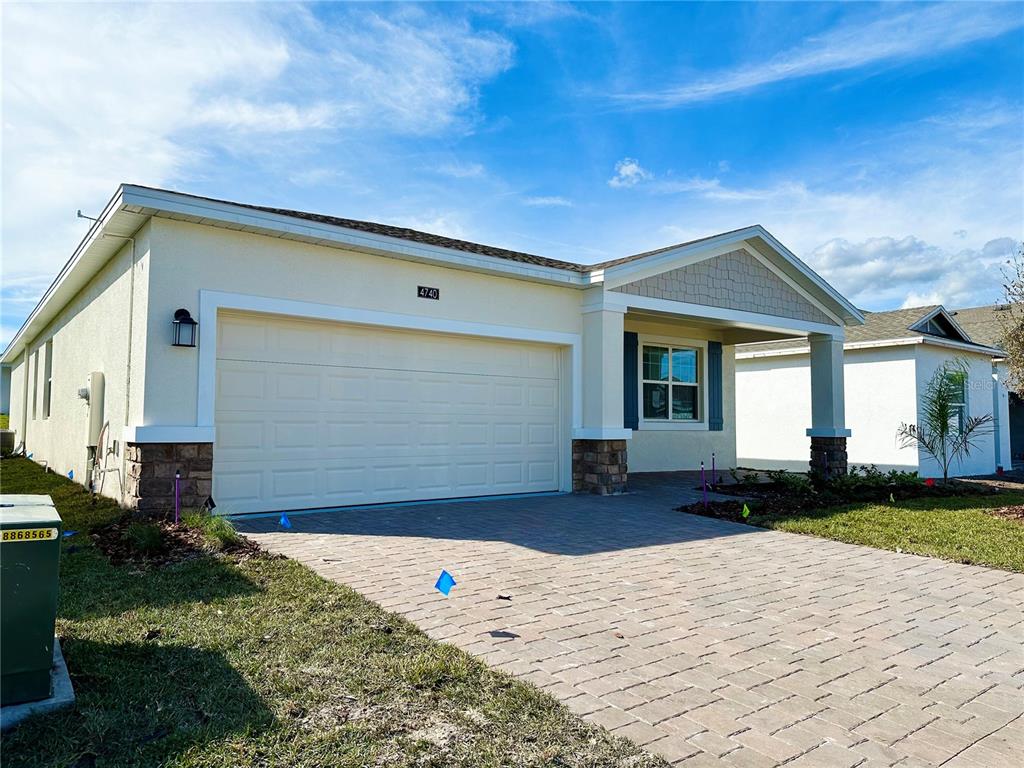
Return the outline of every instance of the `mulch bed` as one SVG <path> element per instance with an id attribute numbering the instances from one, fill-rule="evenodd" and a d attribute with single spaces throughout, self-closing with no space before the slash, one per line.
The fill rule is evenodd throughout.
<path id="1" fill-rule="evenodd" d="M 129 515 L 108 525 L 93 529 L 90 537 L 113 565 L 132 564 L 161 567 L 212 554 L 227 555 L 239 560 L 262 556 L 266 554 L 257 544 L 243 537 L 237 544 L 227 546 L 220 550 L 214 550 L 200 531 L 182 524 L 178 524 L 165 520 L 147 520 L 143 522 L 157 526 L 161 533 L 161 548 L 153 553 L 141 552 L 128 537 L 127 532 L 130 525 L 136 521 Z"/>
<path id="2" fill-rule="evenodd" d="M 754 525 L 758 516 L 788 516 L 807 511 L 855 503 L 890 503 L 919 498 L 935 498 L 968 495 L 985 495 L 1002 493 L 1003 489 L 993 485 L 953 481 L 948 485 L 937 484 L 933 485 L 867 485 L 856 487 L 844 495 L 826 492 L 807 495 L 794 495 L 783 485 L 772 482 L 723 484 L 708 488 L 719 494 L 743 497 L 736 500 L 720 500 L 695 503 L 678 507 L 678 511 L 735 522 Z M 991 514 L 1024 522 L 1024 515 L 1020 506 L 989 510 Z M 748 506 L 751 516 L 744 518 L 742 512 L 745 502 Z"/>

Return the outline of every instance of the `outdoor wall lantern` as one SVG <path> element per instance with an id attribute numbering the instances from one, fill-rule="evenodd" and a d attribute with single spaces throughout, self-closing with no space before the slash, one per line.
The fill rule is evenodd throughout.
<path id="1" fill-rule="evenodd" d="M 198 323 L 192 318 L 188 310 L 183 308 L 178 308 L 174 314 L 174 319 L 172 323 L 173 331 L 173 345 L 180 347 L 195 347 L 196 345 Z"/>

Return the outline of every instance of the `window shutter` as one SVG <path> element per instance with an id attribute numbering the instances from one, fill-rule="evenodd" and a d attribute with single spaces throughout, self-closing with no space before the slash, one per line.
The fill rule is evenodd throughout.
<path id="1" fill-rule="evenodd" d="M 710 431 L 722 431 L 724 426 L 723 397 L 723 378 L 722 343 L 714 341 L 708 341 L 708 372 L 709 402 L 708 423 Z"/>
<path id="2" fill-rule="evenodd" d="M 638 368 L 638 335 L 634 332 L 624 332 L 624 358 L 623 362 L 624 382 L 623 390 L 624 394 L 624 428 L 631 429 L 638 429 L 638 401 L 639 397 L 638 390 L 639 383 Z"/>

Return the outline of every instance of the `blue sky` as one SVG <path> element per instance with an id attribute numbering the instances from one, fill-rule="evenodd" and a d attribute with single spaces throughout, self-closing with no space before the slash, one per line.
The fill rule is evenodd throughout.
<path id="1" fill-rule="evenodd" d="M 760 222 L 861 307 L 874 310 L 942 301 L 952 308 L 1000 300 L 1000 266 L 1024 236 L 1024 4 L 743 4 L 253 4 L 7 5 L 3 6 L 3 233 L 2 342 L 9 340 L 86 230 L 74 210 L 96 213 L 123 180 L 200 194 L 393 223 L 584 263 L 619 256 Z"/>

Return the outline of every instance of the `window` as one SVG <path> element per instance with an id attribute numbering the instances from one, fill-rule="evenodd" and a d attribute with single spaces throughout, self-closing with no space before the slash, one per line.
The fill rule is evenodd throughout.
<path id="1" fill-rule="evenodd" d="M 53 339 L 46 341 L 44 356 L 43 411 L 43 418 L 47 420 L 50 416 L 51 408 L 52 377 Z"/>
<path id="2" fill-rule="evenodd" d="M 39 377 L 39 355 L 37 350 L 33 353 L 32 360 L 32 417 L 34 421 L 38 416 L 38 399 Z"/>
<path id="3" fill-rule="evenodd" d="M 951 371 L 946 374 L 948 384 L 951 389 L 951 422 L 957 431 L 962 433 L 964 428 L 967 415 L 967 374 L 961 371 Z"/>
<path id="4" fill-rule="evenodd" d="M 698 349 L 656 345 L 644 345 L 642 349 L 642 397 L 643 419 L 648 420 L 681 421 L 698 421 L 701 417 Z"/>

